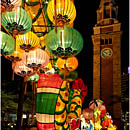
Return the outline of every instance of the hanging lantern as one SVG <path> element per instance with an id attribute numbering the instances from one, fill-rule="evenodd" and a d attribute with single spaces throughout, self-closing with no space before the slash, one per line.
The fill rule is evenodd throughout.
<path id="1" fill-rule="evenodd" d="M 83 39 L 81 35 L 78 31 L 73 28 L 67 27 L 62 28 L 58 27 L 57 30 L 57 34 L 55 31 L 55 29 L 54 29 L 48 33 L 48 34 L 45 40 L 45 43 L 47 47 L 49 52 L 54 55 L 60 57 L 65 57 L 74 56 L 78 54 L 82 50 L 83 46 Z"/>
<path id="2" fill-rule="evenodd" d="M 63 26 L 65 24 L 71 24 L 74 20 L 76 16 L 76 11 L 74 3 L 70 0 L 51 0 L 48 5 L 47 9 L 47 13 L 49 18 L 51 21 L 52 22 L 55 24 L 56 24 L 55 21 L 56 20 L 57 20 L 57 24 L 58 22 L 59 26 Z"/>
<path id="3" fill-rule="evenodd" d="M 31 30 L 32 25 L 32 21 L 30 16 L 29 15 L 23 8 L 19 7 L 18 9 L 17 7 L 17 10 L 12 12 L 8 12 L 2 13 L 2 25 L 11 33 L 15 35 L 19 34 L 23 34 L 29 31 L 30 30 Z"/>
<path id="4" fill-rule="evenodd" d="M 17 46 L 21 47 L 19 48 L 26 51 L 27 52 L 31 50 L 33 50 L 38 47 L 38 46 L 40 42 L 40 40 L 37 36 L 37 35 L 30 31 L 29 32 L 23 35 L 17 35 L 16 38 L 16 42 Z"/>
<path id="5" fill-rule="evenodd" d="M 21 61 L 13 62 L 12 64 L 12 68 L 16 74 L 22 77 L 24 77 L 29 76 L 33 74 L 33 70 L 32 69 L 27 67 L 23 62 L 22 59 Z"/>
<path id="6" fill-rule="evenodd" d="M 14 11 L 15 10 L 21 5 L 22 1 L 23 0 L 1 0 L 0 4 L 1 2 L 1 12 L 10 11 Z"/>
<path id="7" fill-rule="evenodd" d="M 49 56 L 48 55 L 44 50 L 37 48 L 38 49 L 28 52 L 24 52 L 23 56 L 23 60 L 24 62 L 28 67 L 34 69 L 32 70 L 37 70 L 44 66 L 46 66 L 49 62 Z"/>
<path id="8" fill-rule="evenodd" d="M 18 61 L 22 60 L 23 50 L 21 50 L 16 47 L 16 49 L 12 54 L 8 55 L 7 55 L 4 57 L 13 62 L 14 61 Z"/>
<path id="9" fill-rule="evenodd" d="M 33 81 L 37 82 L 39 79 L 39 75 L 37 73 L 33 75 L 28 78 L 28 81 Z"/>
<path id="10" fill-rule="evenodd" d="M 15 41 L 12 37 L 5 33 L 0 31 L 0 37 L 1 41 L 0 44 L 1 54 L 4 55 L 8 55 L 13 53 L 15 48 Z"/>
<path id="11" fill-rule="evenodd" d="M 58 58 L 57 62 L 57 66 L 60 70 L 70 72 L 75 70 L 78 66 L 78 61 L 76 57 L 70 57 L 66 59 Z"/>

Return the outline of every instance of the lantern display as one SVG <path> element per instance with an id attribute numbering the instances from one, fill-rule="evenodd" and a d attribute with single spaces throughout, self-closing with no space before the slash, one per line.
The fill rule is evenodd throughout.
<path id="1" fill-rule="evenodd" d="M 76 57 L 70 57 L 66 59 L 58 58 L 57 62 L 57 66 L 60 70 L 70 72 L 75 70 L 78 66 L 78 61 Z"/>
<path id="2" fill-rule="evenodd" d="M 26 65 L 30 68 L 35 69 L 33 70 L 37 70 L 44 66 L 46 66 L 49 62 L 49 56 L 48 55 L 44 50 L 37 48 L 37 49 L 32 51 L 26 52 L 23 53 L 23 60 Z"/>
<path id="3" fill-rule="evenodd" d="M 92 120 L 93 116 L 93 109 L 89 108 L 85 108 L 84 110 L 83 108 L 82 114 L 83 112 L 83 117 L 87 120 Z"/>
<path id="4" fill-rule="evenodd" d="M 37 82 L 39 79 L 39 75 L 37 73 L 33 75 L 29 77 L 28 76 L 28 81 L 33 81 Z"/>
<path id="5" fill-rule="evenodd" d="M 27 52 L 31 50 L 33 50 L 39 46 L 40 40 L 37 36 L 37 35 L 30 31 L 29 32 L 23 35 L 17 35 L 16 38 L 16 43 L 18 47 L 19 45 L 20 49 L 27 51 L 25 52 Z"/>
<path id="6" fill-rule="evenodd" d="M 62 26 L 65 24 L 71 24 L 74 20 L 76 16 L 76 11 L 74 3 L 70 0 L 51 0 L 48 5 L 47 9 L 47 13 L 50 20 L 55 24 L 55 19 L 56 19 L 58 24 Z"/>
<path id="7" fill-rule="evenodd" d="M 21 5 L 22 1 L 23 0 L 8 0 L 4 1 L 6 0 L 1 0 L 1 10 L 2 12 L 9 11 L 14 11 L 15 10 Z"/>
<path id="8" fill-rule="evenodd" d="M 19 7 L 18 7 L 16 11 L 2 13 L 2 24 L 9 32 L 14 34 L 15 35 L 19 34 L 23 34 L 29 31 L 30 30 L 31 30 L 32 25 L 32 21 L 30 16 L 29 15 L 23 8 Z"/>
<path id="9" fill-rule="evenodd" d="M 1 54 L 4 55 L 8 55 L 13 53 L 15 48 L 15 41 L 12 37 L 5 33 L 0 31 L 0 37 L 1 41 L 0 44 Z"/>
<path id="10" fill-rule="evenodd" d="M 16 74 L 22 77 L 24 77 L 29 76 L 33 74 L 33 70 L 32 69 L 27 67 L 23 62 L 22 59 L 21 61 L 13 62 L 12 64 L 12 68 Z"/>
<path id="11" fill-rule="evenodd" d="M 45 43 L 47 47 L 49 52 L 54 55 L 60 57 L 65 57 L 74 56 L 78 54 L 79 54 L 83 47 L 83 39 L 81 35 L 78 31 L 73 28 L 69 27 L 66 27 L 62 28 L 58 27 L 57 30 L 57 34 L 55 31 L 55 29 L 54 29 L 48 33 L 47 37 L 46 35 Z"/>
<path id="12" fill-rule="evenodd" d="M 99 99 L 96 99 L 92 100 L 89 104 L 89 108 L 94 109 L 92 110 L 97 109 L 101 111 L 105 110 L 106 112 L 106 108 L 105 105 L 103 101 Z"/>
<path id="13" fill-rule="evenodd" d="M 11 61 L 18 61 L 22 60 L 23 51 L 19 49 L 16 47 L 16 49 L 12 54 L 4 56 L 6 57 L 4 58 L 6 58 Z"/>

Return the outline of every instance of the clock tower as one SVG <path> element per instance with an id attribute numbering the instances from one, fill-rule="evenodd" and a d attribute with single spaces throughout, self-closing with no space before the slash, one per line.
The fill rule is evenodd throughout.
<path id="1" fill-rule="evenodd" d="M 121 29 L 121 25 L 117 19 L 118 9 L 118 7 L 114 1 L 115 0 L 101 0 L 100 3 L 99 8 L 97 11 L 97 24 L 93 28 L 94 34 L 92 35 L 93 47 L 93 98 L 95 99 L 99 98 L 104 101 L 106 105 L 107 111 L 111 114 L 114 119 L 120 119 L 121 117 L 121 67 L 121 36 L 122 34 Z"/>

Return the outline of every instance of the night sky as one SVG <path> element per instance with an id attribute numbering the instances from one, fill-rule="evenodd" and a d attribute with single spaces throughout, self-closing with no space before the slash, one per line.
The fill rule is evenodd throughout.
<path id="1" fill-rule="evenodd" d="M 82 51 L 76 57 L 78 58 L 79 64 L 77 71 L 80 78 L 82 78 L 84 82 L 88 87 L 88 94 L 86 98 L 85 97 L 85 101 L 84 106 L 86 103 L 87 105 L 89 101 L 92 100 L 92 89 L 93 83 L 92 85 L 93 73 L 93 48 L 91 36 L 93 33 L 93 27 L 96 23 L 97 17 L 96 10 L 98 9 L 100 2 L 100 0 L 74 0 L 75 5 L 77 13 L 77 14 L 76 18 L 74 22 L 74 28 L 80 32 L 83 37 L 84 41 L 84 47 Z M 122 50 L 122 72 L 127 72 L 127 68 L 129 65 L 129 0 L 115 0 L 115 1 L 119 8 L 118 17 L 119 22 L 122 23 L 122 29 L 123 33 L 122 40 L 121 46 L 122 44 L 121 52 Z M 12 69 L 11 62 L 6 59 L 3 56 L 1 59 L 1 80 L 11 80 L 12 74 Z"/>

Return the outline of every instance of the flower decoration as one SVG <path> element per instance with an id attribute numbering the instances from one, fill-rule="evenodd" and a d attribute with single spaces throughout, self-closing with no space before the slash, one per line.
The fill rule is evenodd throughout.
<path id="1" fill-rule="evenodd" d="M 78 130 L 80 126 L 80 119 L 76 118 L 78 119 L 72 118 L 70 122 L 70 129 L 73 130 Z"/>

